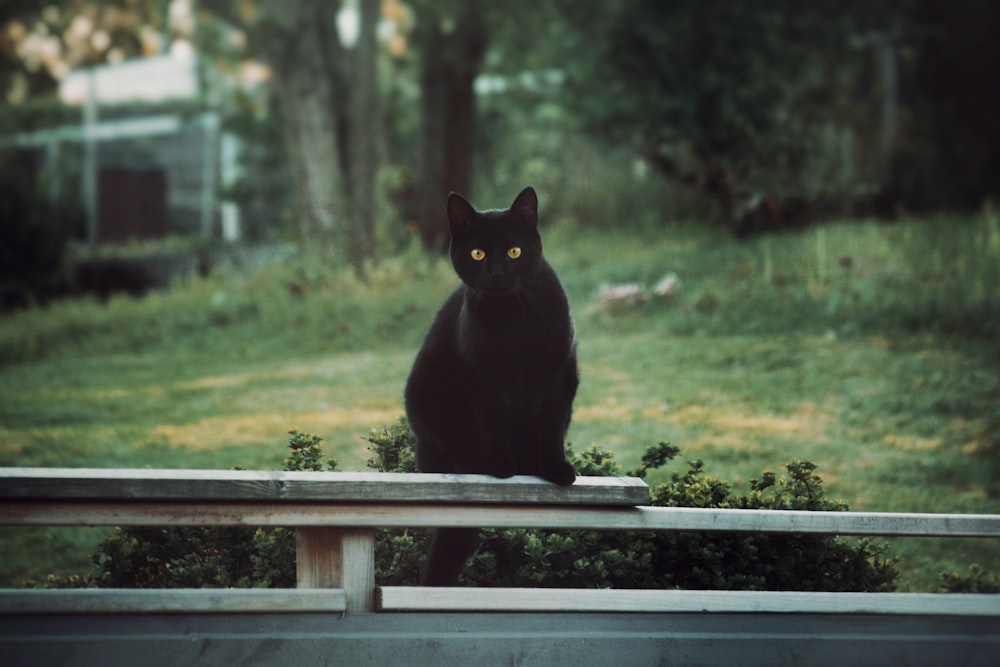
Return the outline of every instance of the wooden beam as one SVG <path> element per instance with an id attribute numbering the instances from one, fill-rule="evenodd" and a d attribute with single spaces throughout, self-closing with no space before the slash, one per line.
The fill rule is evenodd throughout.
<path id="1" fill-rule="evenodd" d="M 333 527 L 412 528 L 445 526 L 561 529 L 710 531 L 930 537 L 1000 537 L 1000 515 L 978 515 L 800 511 L 654 507 L 615 508 L 538 505 L 459 505 L 424 503 L 337 503 L 137 502 L 34 501 L 0 500 L 0 525 L 69 526 L 238 526 Z"/>
<path id="2" fill-rule="evenodd" d="M 301 588 L 336 588 L 342 579 L 340 531 L 338 529 L 303 527 L 296 530 L 296 543 L 295 547 L 296 563 L 296 587 Z"/>
<path id="3" fill-rule="evenodd" d="M 347 595 L 347 613 L 371 612 L 374 608 L 374 590 L 375 584 L 374 561 L 374 529 L 342 529 L 341 545 L 342 563 L 342 575 L 341 584 Z"/>
<path id="4" fill-rule="evenodd" d="M 173 589 L 143 590 L 119 589 L 37 590 L 0 590 L 0 610 L 5 614 L 92 614 L 217 613 L 262 613 L 344 612 L 347 608 L 346 595 L 342 589 Z"/>
<path id="5" fill-rule="evenodd" d="M 534 612 L 759 613 L 884 614 L 1000 617 L 1000 595 L 968 594 L 774 592 L 770 591 L 619 590 L 604 589 L 450 588 L 389 587 L 375 587 L 375 609 L 384 612 L 447 612 L 466 611 L 489 612 Z M 346 591 L 334 588 L 300 589 L 174 589 L 140 590 L 118 589 L 41 590 L 0 589 L 0 609 L 5 614 L 234 613 L 299 613 L 348 611 Z"/>
<path id="6" fill-rule="evenodd" d="M 325 528 L 303 527 L 296 530 L 296 578 L 299 589 L 330 588 L 342 589 L 346 596 L 346 610 L 350 613 L 368 612 L 372 610 L 373 602 L 372 593 L 374 586 L 374 530 L 367 528 Z"/>
<path id="7" fill-rule="evenodd" d="M 985 616 L 1000 617 L 1000 595 L 883 593 L 835 593 L 747 591 L 637 590 L 586 589 L 377 587 L 376 592 L 376 608 L 381 611 L 559 612 L 754 613 L 879 614 Z"/>
<path id="8" fill-rule="evenodd" d="M 351 473 L 197 470 L 23 468 L 0 468 L 0 499 L 65 500 L 168 500 L 271 501 L 290 502 L 303 501 L 432 502 L 464 504 L 520 504 L 632 506 L 650 503 L 648 487 L 641 479 L 627 477 L 579 477 L 571 487 L 560 487 L 536 477 L 522 476 L 500 479 L 485 475 L 456 475 L 413 473 Z"/>
<path id="9" fill-rule="evenodd" d="M 705 667 L 838 667 L 862 665 L 921 667 L 996 667 L 1000 637 L 996 618 L 874 615 L 756 614 L 503 613 L 271 614 L 208 614 L 98 615 L 0 616 L 0 641 L 3 665 L 41 667 L 92 665 L 103 667 L 140 667 L 314 665 L 436 667 L 456 665 L 701 665 Z"/>

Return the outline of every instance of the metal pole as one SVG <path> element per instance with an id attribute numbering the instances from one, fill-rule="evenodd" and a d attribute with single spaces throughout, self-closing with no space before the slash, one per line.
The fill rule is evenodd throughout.
<path id="1" fill-rule="evenodd" d="M 218 112 L 204 112 L 202 119 L 203 140 L 201 161 L 202 165 L 201 212 L 201 236 L 205 239 L 212 239 L 214 221 L 216 180 L 219 152 L 218 140 L 219 130 L 219 119 Z"/>
<path id="2" fill-rule="evenodd" d="M 89 245 L 92 249 L 97 245 L 99 229 L 98 212 L 98 148 L 96 134 L 96 128 L 98 112 L 96 74 L 93 68 L 87 71 L 87 93 L 83 111 L 83 153 L 82 176 L 82 196 L 86 221 L 87 239 Z"/>

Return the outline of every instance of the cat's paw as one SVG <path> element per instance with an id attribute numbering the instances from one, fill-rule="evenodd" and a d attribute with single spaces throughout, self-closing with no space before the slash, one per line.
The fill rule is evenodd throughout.
<path id="1" fill-rule="evenodd" d="M 500 478 L 508 478 L 514 476 L 516 472 L 516 469 L 513 460 L 508 459 L 494 463 L 490 468 L 489 473 L 494 476 Z"/>
<path id="2" fill-rule="evenodd" d="M 574 468 L 568 462 L 560 461 L 542 472 L 541 478 L 561 486 L 568 486 L 574 483 L 576 475 Z"/>

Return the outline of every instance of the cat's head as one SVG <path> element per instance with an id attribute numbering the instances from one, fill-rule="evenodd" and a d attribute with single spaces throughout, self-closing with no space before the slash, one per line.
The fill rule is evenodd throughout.
<path id="1" fill-rule="evenodd" d="M 537 226 L 537 198 L 534 190 L 529 186 L 519 194 L 509 209 L 477 211 L 460 195 L 453 193 L 448 197 L 447 210 L 451 233 L 450 255 L 454 268 L 464 283 L 474 290 L 486 294 L 504 294 L 516 291 L 523 280 L 529 279 L 538 271 L 542 261 L 542 245 Z"/>

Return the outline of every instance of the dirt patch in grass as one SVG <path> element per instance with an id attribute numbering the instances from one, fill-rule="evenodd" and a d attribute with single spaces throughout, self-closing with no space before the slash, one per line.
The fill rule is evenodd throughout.
<path id="1" fill-rule="evenodd" d="M 1000 513 L 1000 352 L 996 340 L 1000 295 L 998 244 L 941 244 L 944 225 L 915 223 L 890 227 L 864 224 L 829 226 L 820 245 L 815 232 L 738 244 L 718 234 L 681 228 L 643 235 L 547 230 L 546 249 L 568 289 L 578 320 L 582 381 L 569 438 L 578 452 L 593 443 L 612 450 L 624 469 L 636 468 L 646 448 L 663 440 L 679 446 L 683 456 L 661 475 L 682 471 L 688 459 L 701 458 L 712 475 L 739 485 L 794 458 L 814 460 L 831 496 L 845 499 L 855 510 L 925 512 Z M 106 309 L 81 303 L 0 322 L 0 343 L 10 360 L 31 346 L 33 362 L 0 366 L 0 465 L 250 468 L 280 468 L 288 429 L 316 432 L 345 470 L 364 470 L 367 452 L 362 436 L 402 415 L 402 389 L 420 338 L 455 280 L 442 262 L 427 260 L 418 272 L 411 257 L 397 262 L 370 286 L 327 279 L 318 267 L 308 300 L 290 297 L 281 274 L 249 284 L 198 283 L 148 302 L 113 301 Z M 1000 572 L 1000 547 L 994 541 L 944 542 L 903 541 L 904 587 L 932 588 L 939 569 L 963 569 L 971 561 Z M 601 282 L 653 283 L 669 271 L 678 273 L 681 287 L 675 297 L 611 312 L 596 301 Z M 256 304 L 247 320 L 209 318 L 213 296 L 223 287 L 236 302 Z M 973 240 L 982 224 L 972 220 L 950 229 Z M 18 542 L 3 540 L 0 562 L 13 561 Z M 345 327 L 354 332 L 352 340 L 338 339 Z"/>

